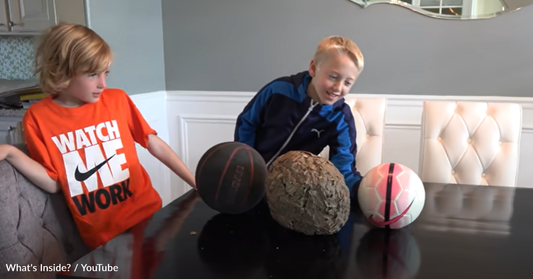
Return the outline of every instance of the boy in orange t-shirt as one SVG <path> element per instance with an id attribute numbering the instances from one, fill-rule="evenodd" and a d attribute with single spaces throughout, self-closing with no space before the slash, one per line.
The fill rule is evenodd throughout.
<path id="1" fill-rule="evenodd" d="M 29 108 L 23 119 L 24 136 L 31 158 L 10 145 L 0 145 L 0 160 L 7 160 L 37 186 L 50 193 L 62 191 L 84 242 L 92 249 L 104 244 L 116 236 L 149 217 L 162 207 L 161 197 L 152 186 L 149 176 L 139 161 L 135 143 L 140 144 L 191 186 L 196 189 L 193 175 L 169 146 L 157 136 L 157 132 L 150 127 L 127 94 L 123 90 L 106 88 L 106 79 L 112 59 L 110 47 L 100 36 L 85 26 L 69 24 L 59 24 L 44 32 L 41 43 L 37 49 L 35 64 L 41 87 L 49 96 Z"/>

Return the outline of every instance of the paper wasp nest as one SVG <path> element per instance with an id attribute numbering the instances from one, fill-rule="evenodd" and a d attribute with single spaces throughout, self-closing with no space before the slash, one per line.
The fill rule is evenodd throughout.
<path id="1" fill-rule="evenodd" d="M 344 178 L 338 169 L 328 160 L 308 152 L 300 151 L 291 151 L 277 158 L 269 168 L 269 172 L 266 182 L 266 194 L 270 211 L 274 220 L 284 227 L 309 235 L 327 235 L 337 233 L 348 220 L 350 207 L 349 191 L 345 183 Z"/>

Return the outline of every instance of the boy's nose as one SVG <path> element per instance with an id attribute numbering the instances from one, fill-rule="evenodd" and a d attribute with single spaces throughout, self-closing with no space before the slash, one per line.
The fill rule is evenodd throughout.
<path id="1" fill-rule="evenodd" d="M 104 76 L 100 78 L 98 86 L 101 88 L 106 88 L 106 77 Z"/>
<path id="2" fill-rule="evenodd" d="M 333 85 L 333 89 L 337 92 L 339 92 L 341 89 L 341 85 L 340 83 L 336 83 Z"/>

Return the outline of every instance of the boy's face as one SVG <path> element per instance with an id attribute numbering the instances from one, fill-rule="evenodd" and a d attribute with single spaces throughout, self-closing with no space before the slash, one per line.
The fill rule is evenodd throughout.
<path id="1" fill-rule="evenodd" d="M 98 101 L 102 92 L 106 87 L 106 78 L 108 74 L 108 71 L 101 73 L 92 73 L 80 74 L 75 76 L 71 79 L 69 84 L 67 88 L 61 92 L 59 97 L 61 101 L 68 105 L 81 105 L 85 103 L 94 103 Z"/>
<path id="2" fill-rule="evenodd" d="M 321 104 L 330 105 L 334 103 L 349 93 L 349 91 L 359 75 L 359 71 L 348 55 L 342 54 L 330 54 L 329 57 L 325 58 L 318 66 L 314 60 L 311 61 L 309 70 L 310 74 L 313 78 L 309 94 L 313 99 L 317 99 Z"/>

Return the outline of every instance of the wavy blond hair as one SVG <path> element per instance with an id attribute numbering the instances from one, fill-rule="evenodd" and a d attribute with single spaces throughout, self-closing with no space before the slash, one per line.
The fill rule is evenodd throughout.
<path id="1" fill-rule="evenodd" d="M 79 74 L 94 73 L 101 73 L 107 70 L 112 62 L 112 54 L 109 46 L 101 37 L 88 27 L 81 25 L 64 23 L 60 23 L 44 31 L 41 36 L 39 44 L 36 50 L 34 65 L 34 73 L 39 79 L 40 86 L 43 91 L 50 94 L 57 94 L 67 87 L 72 77 Z"/>
<path id="2" fill-rule="evenodd" d="M 360 73 L 364 67 L 364 57 L 361 51 L 357 45 L 352 41 L 346 37 L 338 36 L 330 36 L 321 40 L 318 45 L 315 53 L 313 58 L 318 67 L 324 60 L 328 58 L 332 51 L 336 51 L 337 53 L 344 54 L 348 55 L 351 59 Z"/>

